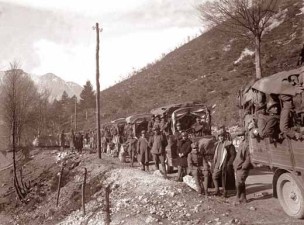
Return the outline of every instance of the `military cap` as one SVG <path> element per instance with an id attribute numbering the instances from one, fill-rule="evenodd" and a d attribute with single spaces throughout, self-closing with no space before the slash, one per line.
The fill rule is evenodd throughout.
<path id="1" fill-rule="evenodd" d="M 245 130 L 242 130 L 240 131 L 235 135 L 240 136 L 245 136 L 246 133 Z"/>
<path id="2" fill-rule="evenodd" d="M 220 129 L 218 132 L 218 136 L 224 136 L 225 132 L 224 129 Z"/>
<path id="3" fill-rule="evenodd" d="M 183 136 L 181 137 L 188 137 L 188 133 L 185 131 L 183 131 L 181 135 Z"/>
<path id="4" fill-rule="evenodd" d="M 198 146 L 198 142 L 195 142 L 191 144 L 191 148 L 194 149 L 196 148 L 197 150 Z"/>

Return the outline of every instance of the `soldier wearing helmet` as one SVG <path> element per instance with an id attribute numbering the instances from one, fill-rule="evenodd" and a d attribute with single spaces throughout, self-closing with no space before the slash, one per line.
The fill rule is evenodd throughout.
<path id="1" fill-rule="evenodd" d="M 270 138 L 272 142 L 278 139 L 279 133 L 280 127 L 279 129 L 279 124 L 280 118 L 279 114 L 280 107 L 279 102 L 275 101 L 272 99 L 270 99 L 267 104 L 267 111 L 268 115 L 260 114 L 258 116 L 257 127 L 258 125 L 258 133 L 261 138 L 265 138 L 268 137 Z"/>

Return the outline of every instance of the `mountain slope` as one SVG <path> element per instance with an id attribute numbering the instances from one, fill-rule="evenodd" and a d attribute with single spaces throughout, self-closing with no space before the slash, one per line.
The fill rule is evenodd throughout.
<path id="1" fill-rule="evenodd" d="M 254 63 L 254 56 L 250 53 L 253 49 L 246 40 L 239 37 L 231 37 L 213 28 L 199 37 L 168 54 L 161 60 L 153 65 L 143 69 L 132 77 L 101 92 L 103 119 L 108 120 L 136 113 L 149 111 L 153 108 L 168 104 L 189 101 L 202 101 L 210 106 L 216 104 L 213 121 L 217 124 L 224 124 L 228 125 L 235 124 L 239 119 L 236 105 L 237 101 L 237 93 L 240 87 L 253 78 L 255 73 Z M 264 76 L 270 75 L 276 72 L 296 67 L 297 59 L 304 40 L 303 28 L 304 26 L 303 1 L 297 0 L 282 1 L 281 11 L 264 36 L 262 47 L 262 63 Z"/>
<path id="2" fill-rule="evenodd" d="M 69 97 L 71 97 L 75 95 L 79 98 L 82 88 L 81 86 L 73 82 L 67 82 L 62 79 L 54 74 L 50 73 L 48 73 L 41 76 L 30 75 L 38 87 L 40 91 L 47 90 L 50 92 L 50 99 L 51 101 L 55 99 L 59 100 L 61 97 L 63 92 L 66 91 Z"/>
<path id="3" fill-rule="evenodd" d="M 72 97 L 74 95 L 76 95 L 78 99 L 83 88 L 78 84 L 73 82 L 67 82 L 62 79 L 54 74 L 50 73 L 40 76 L 29 74 L 23 71 L 26 75 L 30 76 L 31 78 L 37 86 L 39 91 L 41 92 L 46 91 L 48 91 L 50 95 L 49 100 L 52 101 L 56 99 L 59 100 L 61 97 L 64 91 L 66 91 L 69 97 Z M 1 79 L 5 73 L 5 71 L 0 71 L 0 82 L 3 80 Z"/>

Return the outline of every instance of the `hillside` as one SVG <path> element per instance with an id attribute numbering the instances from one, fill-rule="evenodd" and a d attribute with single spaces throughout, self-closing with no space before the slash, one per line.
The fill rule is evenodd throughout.
<path id="1" fill-rule="evenodd" d="M 153 108 L 167 104 L 198 100 L 204 102 L 210 106 L 216 104 L 213 121 L 217 124 L 223 124 L 230 125 L 238 122 L 238 113 L 236 105 L 238 89 L 254 77 L 255 70 L 254 65 L 254 55 L 250 55 L 253 49 L 244 38 L 229 36 L 216 29 L 212 29 L 195 39 L 170 53 L 153 65 L 143 69 L 130 78 L 105 90 L 101 94 L 103 119 L 108 120 L 136 113 L 149 111 Z M 264 76 L 270 75 L 276 72 L 296 67 L 298 56 L 304 41 L 304 2 L 299 0 L 282 1 L 281 11 L 264 36 L 262 47 L 262 63 Z M 240 59 L 241 53 L 245 53 L 245 57 Z"/>

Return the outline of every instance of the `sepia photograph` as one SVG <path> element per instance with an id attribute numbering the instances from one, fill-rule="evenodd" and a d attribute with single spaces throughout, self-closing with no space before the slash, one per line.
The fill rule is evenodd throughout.
<path id="1" fill-rule="evenodd" d="M 239 225 L 304 225 L 304 0 L 65 0 L 0 0 L 0 225 Z"/>

